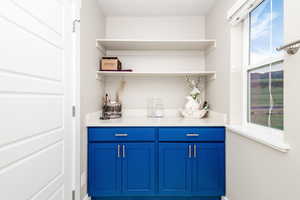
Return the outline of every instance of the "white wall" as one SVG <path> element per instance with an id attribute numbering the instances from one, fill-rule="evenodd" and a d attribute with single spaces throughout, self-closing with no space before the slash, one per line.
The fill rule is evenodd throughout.
<path id="1" fill-rule="evenodd" d="M 87 113 L 98 111 L 100 109 L 101 101 L 103 94 L 103 84 L 96 80 L 96 73 L 95 73 L 98 69 L 99 61 L 102 56 L 97 49 L 95 45 L 96 38 L 104 37 L 105 33 L 105 19 L 101 11 L 98 6 L 97 0 L 82 0 L 81 17 L 81 43 L 80 41 L 81 49 L 81 68 L 80 72 L 81 86 L 80 90 L 81 94 L 80 104 L 81 108 L 81 140 L 82 144 L 81 145 L 82 149 L 81 154 L 81 169 L 82 173 L 87 173 L 87 136 L 85 124 L 85 117 Z M 83 197 L 86 193 L 86 185 L 84 185 L 81 192 Z"/>
<path id="2" fill-rule="evenodd" d="M 216 1 L 214 6 L 206 17 L 206 37 L 216 39 L 217 43 L 217 47 L 206 52 L 206 69 L 218 72 L 217 73 L 217 79 L 214 81 L 207 82 L 206 95 L 209 103 L 212 110 L 223 113 L 228 114 L 229 112 L 229 79 L 230 45 L 230 28 L 226 18 L 227 11 L 231 6 L 235 0 L 224 0 L 220 1 Z"/>
<path id="3" fill-rule="evenodd" d="M 299 67 L 295 67 L 299 63 L 300 55 L 298 54 L 298 58 L 291 56 L 285 64 L 285 131 L 287 142 L 291 145 L 292 149 L 289 153 L 283 153 L 231 132 L 227 132 L 226 144 L 227 196 L 229 200 L 290 200 L 299 199 L 300 193 L 300 161 L 299 157 L 300 153 L 300 135 L 298 130 L 299 119 L 298 115 L 300 106 L 299 101 L 295 97 L 298 86 L 294 81 L 299 80 Z M 208 86 L 208 97 L 213 104 L 212 107 L 219 111 L 228 112 L 233 115 L 239 114 L 241 103 L 236 99 L 240 99 L 239 91 L 242 92 L 240 87 L 241 81 L 238 76 L 240 73 L 237 68 L 230 68 L 240 62 L 230 63 L 230 57 L 235 55 L 230 55 L 230 42 L 240 47 L 242 45 L 238 42 L 230 41 L 231 33 L 236 35 L 240 28 L 234 28 L 230 33 L 230 25 L 226 21 L 226 12 L 233 4 L 235 0 L 224 0 L 218 2 L 207 17 L 207 36 L 215 35 L 217 40 L 217 47 L 216 51 L 208 56 L 207 63 L 216 63 L 218 72 L 217 81 Z M 286 40 L 291 41 L 299 39 L 299 31 L 295 30 L 300 24 L 297 25 L 293 19 L 297 17 L 297 6 L 291 6 L 291 2 L 296 3 L 298 1 L 285 1 L 290 3 L 286 17 L 291 17 L 286 19 L 286 28 L 290 30 Z M 229 80 L 232 90 L 238 91 L 229 97 Z M 232 121 L 237 122 L 240 120 L 235 116 L 230 116 Z M 230 105 L 235 108 L 229 108 L 228 99 L 230 99 Z M 235 49 L 232 53 L 240 55 Z M 219 100 L 224 97 L 224 102 Z M 214 24 L 219 25 L 214 28 Z M 232 69 L 231 73 L 228 72 Z"/>
<path id="4" fill-rule="evenodd" d="M 205 17 L 198 16 L 196 17 L 107 17 L 106 24 L 106 38 L 148 39 L 177 40 L 205 39 Z M 123 104 L 124 108 L 131 109 L 145 109 L 147 104 L 147 99 L 151 97 L 157 97 L 163 99 L 166 109 L 176 109 L 182 107 L 185 102 L 184 97 L 188 94 L 189 90 L 183 78 L 173 78 L 159 77 L 153 78 L 149 77 L 145 78 L 136 78 L 132 77 L 125 79 L 127 83 L 124 93 Z M 108 55 L 115 55 L 119 57 L 123 64 L 124 68 L 129 68 L 138 71 L 180 71 L 205 70 L 205 60 L 203 52 L 199 51 L 141 51 L 137 52 L 133 51 L 121 52 L 110 51 Z M 107 78 L 105 83 L 107 92 L 114 95 L 119 83 L 118 78 Z"/>
<path id="5" fill-rule="evenodd" d="M 106 38 L 122 38 L 145 39 L 170 39 L 168 40 L 177 39 L 203 39 L 205 36 L 205 17 L 199 16 L 193 17 L 107 17 L 106 30 Z"/>

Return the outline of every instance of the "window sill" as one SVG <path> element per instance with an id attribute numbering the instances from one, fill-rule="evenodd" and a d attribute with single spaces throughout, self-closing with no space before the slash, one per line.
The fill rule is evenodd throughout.
<path id="1" fill-rule="evenodd" d="M 227 125 L 227 129 L 234 133 L 242 136 L 267 146 L 278 151 L 286 153 L 290 150 L 290 146 L 285 142 L 282 134 L 274 133 L 270 130 L 268 130 L 261 128 L 255 128 L 246 126 L 236 125 Z"/>

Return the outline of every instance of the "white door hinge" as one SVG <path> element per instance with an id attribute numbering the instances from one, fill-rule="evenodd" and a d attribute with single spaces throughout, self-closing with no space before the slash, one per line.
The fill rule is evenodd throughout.
<path id="1" fill-rule="evenodd" d="M 72 117 L 75 117 L 76 115 L 76 108 L 74 104 L 72 107 Z"/>
<path id="2" fill-rule="evenodd" d="M 80 19 L 76 19 L 74 20 L 72 26 L 73 24 L 73 33 L 77 32 L 76 31 L 76 23 L 80 23 Z"/>

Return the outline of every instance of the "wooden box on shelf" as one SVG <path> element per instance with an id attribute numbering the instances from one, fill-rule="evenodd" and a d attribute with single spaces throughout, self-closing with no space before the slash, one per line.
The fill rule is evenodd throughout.
<path id="1" fill-rule="evenodd" d="M 122 70 L 122 64 L 118 58 L 116 57 L 103 57 L 100 62 L 100 71 L 118 71 Z"/>

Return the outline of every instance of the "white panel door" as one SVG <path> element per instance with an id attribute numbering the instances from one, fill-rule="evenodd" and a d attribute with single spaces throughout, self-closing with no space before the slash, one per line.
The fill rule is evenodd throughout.
<path id="1" fill-rule="evenodd" d="M 71 0 L 1 0 L 0 5 L 0 113 L 0 199 L 11 200 L 71 200 L 71 187 L 72 171 L 70 166 L 72 162 L 71 157 L 72 147 L 71 142 L 72 138 L 71 93 L 71 80 L 72 76 L 71 55 L 72 42 L 71 37 Z"/>

